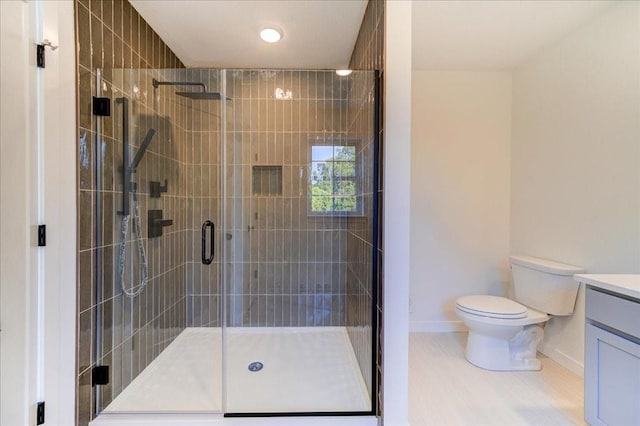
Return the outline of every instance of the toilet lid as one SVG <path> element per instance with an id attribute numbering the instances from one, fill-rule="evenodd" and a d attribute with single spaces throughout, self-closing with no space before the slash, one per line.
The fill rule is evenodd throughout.
<path id="1" fill-rule="evenodd" d="M 463 311 L 473 314 L 489 317 L 509 319 L 519 319 L 527 316 L 527 308 L 524 306 L 512 300 L 503 297 L 484 295 L 472 295 L 459 298 L 456 302 L 457 307 Z"/>

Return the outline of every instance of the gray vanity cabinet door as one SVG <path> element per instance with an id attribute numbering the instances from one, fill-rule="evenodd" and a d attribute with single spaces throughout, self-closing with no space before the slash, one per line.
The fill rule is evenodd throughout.
<path id="1" fill-rule="evenodd" d="M 590 425 L 635 426 L 640 425 L 640 344 L 624 338 L 587 323 L 585 339 L 585 419 Z"/>

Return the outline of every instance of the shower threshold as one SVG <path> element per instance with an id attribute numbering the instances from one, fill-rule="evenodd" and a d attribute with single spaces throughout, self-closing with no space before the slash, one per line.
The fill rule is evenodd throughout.
<path id="1" fill-rule="evenodd" d="M 228 328 L 226 332 L 227 357 L 226 374 L 226 405 L 228 413 L 359 412 L 370 412 L 370 397 L 358 365 L 345 327 L 247 328 Z M 151 416 L 153 425 L 164 417 L 171 424 L 182 424 L 175 416 L 185 416 L 200 424 L 238 423 L 242 419 L 222 418 L 222 336 L 220 328 L 187 328 L 128 386 L 122 391 L 91 425 L 128 424 L 120 422 L 132 416 L 136 419 L 136 426 L 145 417 Z M 334 420 L 330 423 L 317 423 L 359 425 L 358 420 L 366 421 L 366 417 L 317 417 L 319 422 Z M 314 417 L 304 417 L 305 421 L 291 424 L 313 424 Z M 285 418 L 278 418 L 278 424 L 284 424 Z M 263 367 L 258 370 L 255 363 L 260 363 Z"/>
<path id="2" fill-rule="evenodd" d="M 236 426 L 378 426 L 378 419 L 374 416 L 361 416 L 353 417 L 337 416 L 315 417 L 311 416 L 301 417 L 226 418 L 219 414 L 175 414 L 171 413 L 159 414 L 147 414 L 141 413 L 135 414 L 103 413 L 90 423 L 91 426 L 181 426 L 223 426 L 227 425 Z"/>

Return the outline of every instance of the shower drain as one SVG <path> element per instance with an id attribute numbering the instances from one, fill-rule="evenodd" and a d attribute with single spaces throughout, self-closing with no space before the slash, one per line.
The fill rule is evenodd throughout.
<path id="1" fill-rule="evenodd" d="M 259 362 L 255 361 L 257 362 L 251 362 L 248 366 L 248 370 L 252 372 L 257 372 L 263 369 L 263 363 Z"/>

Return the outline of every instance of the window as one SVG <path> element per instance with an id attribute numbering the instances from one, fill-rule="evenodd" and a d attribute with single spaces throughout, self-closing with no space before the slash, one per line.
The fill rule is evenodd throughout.
<path id="1" fill-rule="evenodd" d="M 311 214 L 338 214 L 343 215 L 358 214 L 362 211 L 357 197 L 359 185 L 357 169 L 356 145 L 311 144 L 311 162 L 309 178 L 310 210 Z"/>

